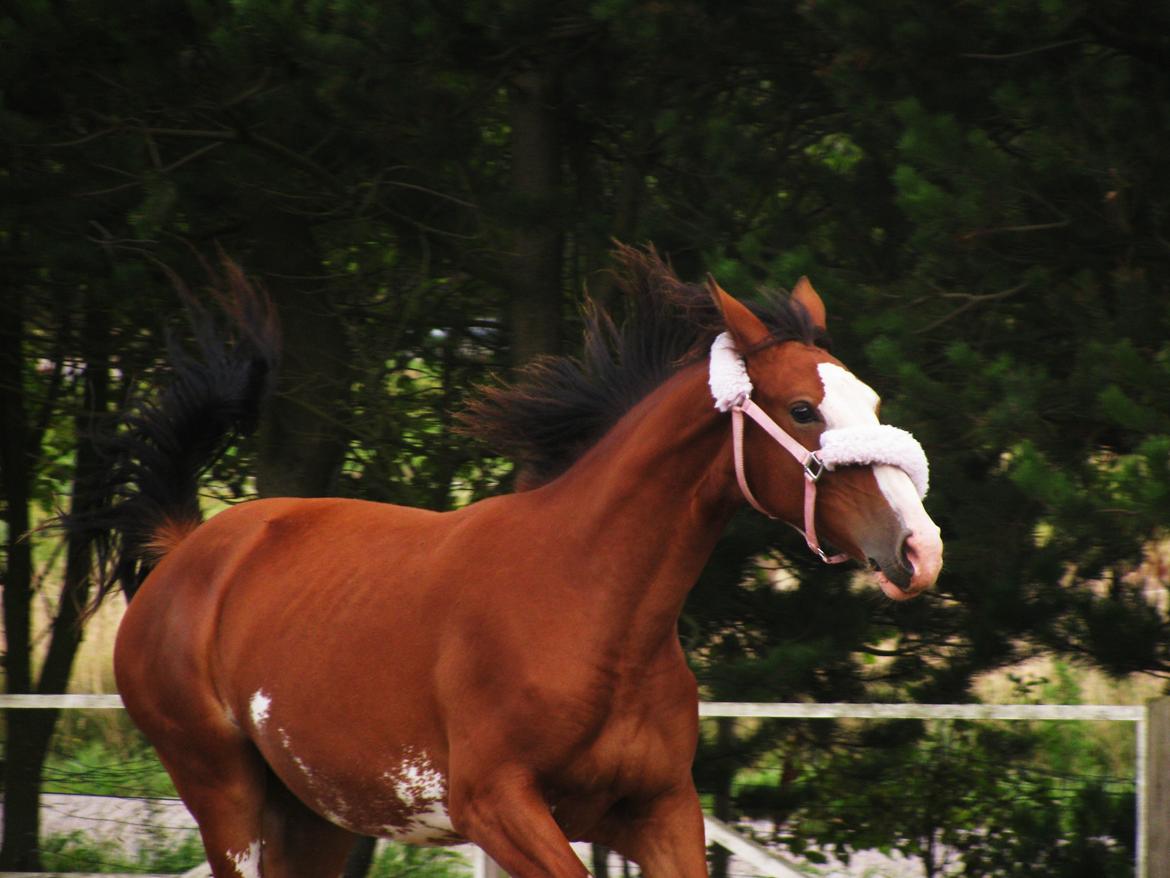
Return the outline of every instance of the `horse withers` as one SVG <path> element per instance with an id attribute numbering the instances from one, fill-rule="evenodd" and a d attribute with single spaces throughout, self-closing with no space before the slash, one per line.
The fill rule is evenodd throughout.
<path id="1" fill-rule="evenodd" d="M 113 468 L 105 517 L 73 525 L 121 532 L 113 567 L 131 599 L 116 642 L 116 677 L 128 711 L 154 746 L 199 826 L 211 868 L 218 878 L 337 875 L 357 834 L 439 845 L 470 839 L 516 878 L 585 876 L 568 840 L 600 842 L 637 862 L 648 877 L 689 878 L 706 875 L 703 818 L 690 770 L 697 742 L 697 691 L 675 631 L 684 601 L 734 511 L 746 501 L 803 532 L 810 547 L 828 561 L 848 557 L 873 568 L 882 592 L 897 600 L 923 592 L 940 574 L 940 533 L 922 507 L 927 461 L 912 436 L 878 423 L 876 394 L 824 348 L 825 306 L 807 282 L 765 309 L 750 309 L 714 284 L 683 284 L 652 251 L 620 250 L 629 317 L 620 330 L 603 311 L 589 309 L 583 357 L 541 361 L 511 386 L 488 391 L 463 414 L 463 425 L 518 460 L 521 490 L 444 513 L 348 499 L 263 499 L 240 504 L 201 523 L 195 496 L 197 477 L 231 432 L 252 422 L 276 351 L 274 323 L 237 268 L 227 272 L 243 333 L 227 354 L 203 332 L 204 360 L 183 360 L 165 397 L 135 414 L 122 438 L 123 464 Z"/>

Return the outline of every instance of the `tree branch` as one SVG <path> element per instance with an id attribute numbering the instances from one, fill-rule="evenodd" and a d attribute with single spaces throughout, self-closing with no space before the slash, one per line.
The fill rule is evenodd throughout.
<path id="1" fill-rule="evenodd" d="M 1078 37 L 1078 38 L 1061 41 L 1008 53 L 960 53 L 959 57 L 969 59 L 994 61 L 1011 60 L 1084 43 L 1088 41 L 1086 37 Z"/>

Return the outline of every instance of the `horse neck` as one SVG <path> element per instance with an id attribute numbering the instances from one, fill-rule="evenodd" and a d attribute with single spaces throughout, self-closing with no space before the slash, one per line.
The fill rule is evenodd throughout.
<path id="1" fill-rule="evenodd" d="M 549 525 L 562 528 L 579 555 L 573 559 L 575 575 L 608 610 L 633 641 L 651 645 L 658 638 L 676 639 L 676 624 L 687 594 L 700 574 L 739 501 L 731 463 L 729 419 L 715 410 L 707 385 L 706 369 L 699 365 L 685 368 L 627 414 L 604 438 L 559 479 L 547 487 L 550 498 L 557 498 L 566 517 L 551 516 Z"/>

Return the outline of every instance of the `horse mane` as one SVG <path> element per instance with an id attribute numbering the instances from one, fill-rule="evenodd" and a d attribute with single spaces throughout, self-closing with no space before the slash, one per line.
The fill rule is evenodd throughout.
<path id="1" fill-rule="evenodd" d="M 493 450 L 513 459 L 518 466 L 517 491 L 538 487 L 560 476 L 636 404 L 682 368 L 705 357 L 715 337 L 725 329 L 720 311 L 705 285 L 682 282 L 651 246 L 642 249 L 618 244 L 616 273 L 624 319 L 619 322 L 612 312 L 588 298 L 583 306 L 584 340 L 581 356 L 542 357 L 522 369 L 515 382 L 484 390 L 481 396 L 456 416 L 459 431 L 476 438 Z M 784 296 L 769 294 L 763 303 L 748 305 L 771 330 L 770 344 L 793 341 L 828 347 L 828 340 L 803 307 Z"/>

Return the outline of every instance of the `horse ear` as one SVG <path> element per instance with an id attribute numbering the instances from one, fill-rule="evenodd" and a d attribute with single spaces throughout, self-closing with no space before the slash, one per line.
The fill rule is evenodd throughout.
<path id="1" fill-rule="evenodd" d="M 791 294 L 792 301 L 800 304 L 808 313 L 815 327 L 822 331 L 826 331 L 826 310 L 823 302 L 806 276 L 802 276 L 798 281 Z"/>
<path id="2" fill-rule="evenodd" d="M 767 342 L 770 332 L 760 319 L 748 308 L 721 288 L 712 276 L 708 274 L 706 283 L 708 291 L 723 317 L 725 326 L 735 340 L 737 350 L 744 352 L 751 350 Z"/>

